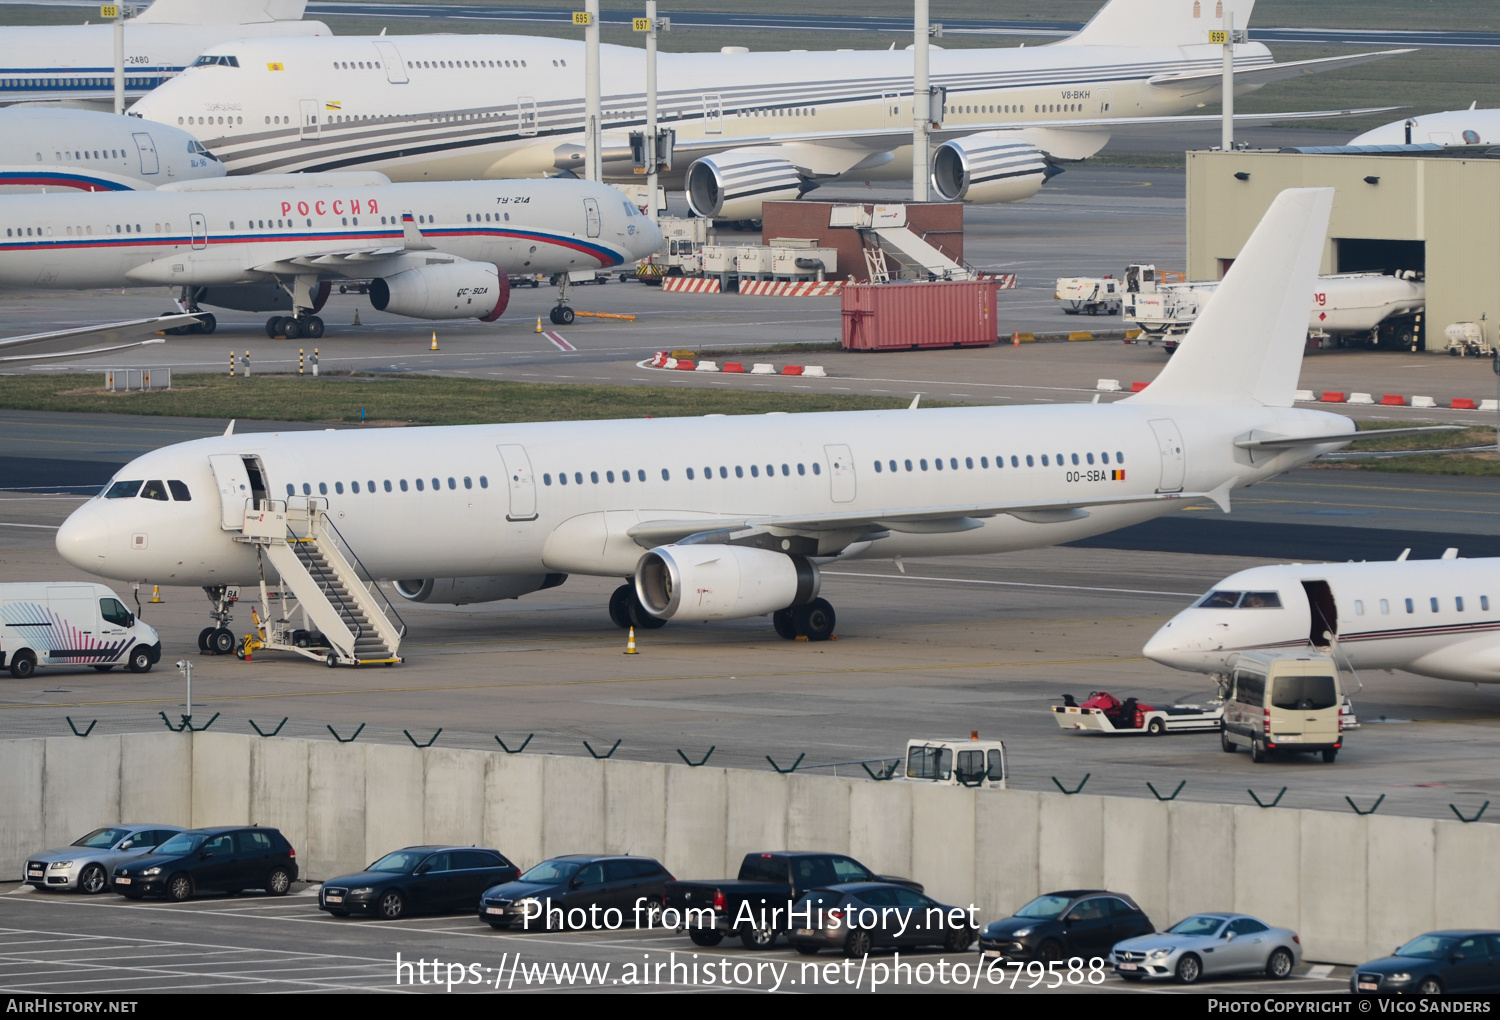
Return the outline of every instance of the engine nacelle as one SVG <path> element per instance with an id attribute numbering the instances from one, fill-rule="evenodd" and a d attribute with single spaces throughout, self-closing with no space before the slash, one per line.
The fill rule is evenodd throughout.
<path id="1" fill-rule="evenodd" d="M 394 581 L 395 590 L 406 600 L 421 603 L 460 605 L 515 599 L 529 593 L 561 585 L 569 575 L 561 573 L 527 575 L 503 575 L 404 580 Z"/>
<path id="2" fill-rule="evenodd" d="M 659 618 L 686 621 L 726 620 L 755 616 L 806 603 L 817 597 L 821 581 L 817 567 L 805 558 L 767 550 L 722 544 L 661 545 L 645 554 L 637 565 L 634 582 L 637 595 L 647 612 Z"/>
<path id="3" fill-rule="evenodd" d="M 200 287 L 192 296 L 198 303 L 221 308 L 252 312 L 275 311 L 292 311 L 292 301 L 290 295 L 280 286 L 273 284 L 248 284 L 242 285 Z M 322 281 L 313 295 L 313 313 L 321 311 L 331 291 L 331 282 Z"/>
<path id="4" fill-rule="evenodd" d="M 807 189 L 807 183 L 791 162 L 772 150 L 737 149 L 698 159 L 686 170 L 685 189 L 690 207 L 695 216 L 719 220 L 760 220 L 762 203 L 768 201 L 795 200 Z"/>
<path id="5" fill-rule="evenodd" d="M 504 312 L 510 297 L 509 276 L 490 263 L 456 262 L 412 269 L 384 278 L 373 279 L 369 287 L 369 296 L 375 309 L 409 317 L 433 320 L 475 318 L 487 322 L 494 321 Z"/>
<path id="6" fill-rule="evenodd" d="M 997 132 L 971 135 L 948 141 L 935 150 L 932 161 L 932 183 L 937 196 L 946 201 L 964 201 L 980 204 L 996 204 L 1023 200 L 1035 194 L 1046 180 L 1060 171 L 1049 163 L 1042 151 L 1030 143 Z"/>

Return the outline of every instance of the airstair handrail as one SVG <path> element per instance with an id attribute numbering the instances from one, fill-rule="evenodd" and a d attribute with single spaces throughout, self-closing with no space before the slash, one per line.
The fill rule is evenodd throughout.
<path id="1" fill-rule="evenodd" d="M 318 531 L 331 536 L 339 551 L 355 570 L 357 576 L 395 628 L 398 637 L 405 637 L 407 626 L 383 591 L 349 544 L 326 514 L 322 514 Z"/>

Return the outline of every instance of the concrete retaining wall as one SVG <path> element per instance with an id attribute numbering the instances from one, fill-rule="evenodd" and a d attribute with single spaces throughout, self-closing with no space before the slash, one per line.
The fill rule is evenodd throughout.
<path id="1" fill-rule="evenodd" d="M 1235 909 L 1299 930 L 1309 959 L 1351 964 L 1383 954 L 1408 937 L 1438 927 L 1500 927 L 1500 886 L 1476 880 L 1500 854 L 1500 826 L 1398 817 L 1028 792 L 992 791 L 625 761 L 200 733 L 0 740 L 0 865 L 18 878 L 26 853 L 70 842 L 93 827 L 123 821 L 206 825 L 255 823 L 278 826 L 296 846 L 304 877 L 316 880 L 357 869 L 392 848 L 424 842 L 476 843 L 497 847 L 523 867 L 566 852 L 630 852 L 656 857 L 681 878 L 731 875 L 746 852 L 768 849 L 816 849 L 850 853 L 878 872 L 914 876 L 940 901 L 979 905 L 983 918 L 1004 916 L 1042 890 L 1105 886 L 1132 894 L 1160 927 L 1204 909 Z"/>

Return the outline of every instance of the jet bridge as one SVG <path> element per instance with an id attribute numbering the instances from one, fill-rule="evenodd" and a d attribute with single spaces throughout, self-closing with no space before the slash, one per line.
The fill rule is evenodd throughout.
<path id="1" fill-rule="evenodd" d="M 284 500 L 261 500 L 245 512 L 241 534 L 236 540 L 255 546 L 261 563 L 260 609 L 252 642 L 266 649 L 289 651 L 329 665 L 390 665 L 401 662 L 399 646 L 406 629 L 403 621 L 327 516 L 327 502 L 314 496 Z M 279 578 L 276 584 L 268 585 L 266 580 L 267 563 Z"/>

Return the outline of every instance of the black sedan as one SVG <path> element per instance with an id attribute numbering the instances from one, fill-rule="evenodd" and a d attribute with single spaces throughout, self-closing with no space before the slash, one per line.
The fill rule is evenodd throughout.
<path id="1" fill-rule="evenodd" d="M 988 924 L 980 934 L 979 949 L 984 958 L 1011 961 L 1061 961 L 1073 958 L 1107 958 L 1113 946 L 1118 942 L 1154 932 L 1155 928 L 1145 913 L 1128 895 L 1102 890 L 1062 890 L 1040 896 L 1024 906 L 1011 917 Z"/>
<path id="2" fill-rule="evenodd" d="M 656 925 L 666 883 L 674 878 L 657 860 L 644 857 L 581 854 L 560 856 L 541 863 L 512 880 L 484 890 L 478 905 L 478 918 L 496 928 L 520 927 L 530 930 L 643 927 Z"/>
<path id="3" fill-rule="evenodd" d="M 861 882 L 835 885 L 809 891 L 795 904 L 792 914 L 793 926 L 788 937 L 799 953 L 812 956 L 823 949 L 836 949 L 849 957 L 862 958 L 875 949 L 937 946 L 952 952 L 963 952 L 973 943 L 976 933 L 972 917 L 965 909 L 942 904 L 901 884 Z"/>
<path id="4" fill-rule="evenodd" d="M 1447 993 L 1479 993 L 1500 991 L 1500 931 L 1453 930 L 1429 933 L 1416 937 L 1389 956 L 1356 967 L 1351 977 L 1351 992 L 1388 994 L 1409 993 L 1428 995 Z"/>
<path id="5" fill-rule="evenodd" d="M 176 833 L 147 854 L 115 868 L 112 888 L 129 899 L 160 893 L 180 902 L 204 891 L 235 893 L 245 889 L 263 889 L 271 895 L 285 895 L 299 874 L 294 850 L 278 829 L 258 827 L 195 829 Z"/>
<path id="6" fill-rule="evenodd" d="M 332 879 L 322 884 L 318 907 L 336 916 L 361 915 L 393 920 L 412 914 L 462 912 L 472 908 L 475 898 L 489 885 L 514 879 L 520 870 L 496 850 L 472 847 L 414 846 L 388 853 L 361 872 Z"/>

